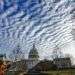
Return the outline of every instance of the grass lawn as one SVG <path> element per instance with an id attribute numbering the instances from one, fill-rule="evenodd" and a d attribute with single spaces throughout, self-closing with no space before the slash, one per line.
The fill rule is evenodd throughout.
<path id="1" fill-rule="evenodd" d="M 27 75 L 75 75 L 75 69 L 65 69 L 67 70 L 62 70 L 50 71 L 41 71 L 41 72 L 37 74 L 38 73 L 34 74 L 24 74 Z M 16 73 L 12 72 L 9 72 L 5 75 L 20 75 L 20 72 L 14 72 Z"/>
<path id="2" fill-rule="evenodd" d="M 48 75 L 75 75 L 75 69 L 71 69 L 67 70 L 61 70 L 53 71 L 41 72 Z"/>

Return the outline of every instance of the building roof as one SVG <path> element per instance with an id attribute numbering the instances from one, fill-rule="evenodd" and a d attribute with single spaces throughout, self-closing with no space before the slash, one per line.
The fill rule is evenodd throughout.
<path id="1" fill-rule="evenodd" d="M 55 58 L 54 61 L 62 61 L 60 60 L 64 61 L 62 60 L 67 60 L 71 61 L 70 58 Z"/>

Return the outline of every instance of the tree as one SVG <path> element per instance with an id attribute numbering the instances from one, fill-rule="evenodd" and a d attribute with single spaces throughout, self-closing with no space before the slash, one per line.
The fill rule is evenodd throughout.
<path id="1" fill-rule="evenodd" d="M 21 52 L 21 48 L 19 44 L 12 50 L 12 51 L 10 56 L 8 57 L 10 58 L 12 58 L 10 59 L 17 61 L 15 60 L 20 60 L 24 58 L 24 55 L 22 51 Z"/>
<path id="2" fill-rule="evenodd" d="M 55 58 L 59 58 L 63 57 L 63 54 L 58 46 L 56 45 L 53 50 L 52 54 L 52 58 L 55 59 Z"/>

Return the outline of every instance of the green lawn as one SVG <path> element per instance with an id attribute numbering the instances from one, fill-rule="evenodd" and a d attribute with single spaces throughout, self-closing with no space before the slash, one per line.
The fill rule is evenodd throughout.
<path id="1" fill-rule="evenodd" d="M 44 71 L 43 73 L 43 71 L 38 74 L 24 74 L 27 75 L 75 75 L 75 69 L 69 69 L 67 70 L 63 70 L 51 71 Z M 16 73 L 12 72 L 9 72 L 5 75 L 19 75 L 21 73 L 19 72 L 14 72 Z"/>
<path id="2" fill-rule="evenodd" d="M 75 69 L 72 69 L 68 70 L 63 70 L 53 71 L 41 72 L 48 75 L 75 75 Z"/>

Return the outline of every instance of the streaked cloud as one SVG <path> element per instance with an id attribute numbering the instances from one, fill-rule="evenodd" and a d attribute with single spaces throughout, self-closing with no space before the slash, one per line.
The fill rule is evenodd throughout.
<path id="1" fill-rule="evenodd" d="M 7 51 L 7 53 L 10 53 L 14 46 L 19 42 L 22 48 L 22 50 L 26 53 L 24 54 L 28 54 L 29 51 L 31 47 L 35 40 L 38 50 L 39 54 L 42 53 L 41 51 L 43 50 L 43 56 L 41 57 L 45 57 L 48 53 L 50 54 L 52 50 L 49 50 L 56 45 L 61 46 L 66 43 L 71 43 L 73 40 L 72 33 L 71 35 L 72 25 L 74 26 L 74 18 L 75 8 L 75 4 L 74 0 L 11 0 L 9 3 L 9 0 L 2 0 L 2 2 L 0 4 L 0 35 L 0 43 L 2 44 L 0 48 L 2 50 Z M 27 58 L 27 55 L 26 56 Z"/>

